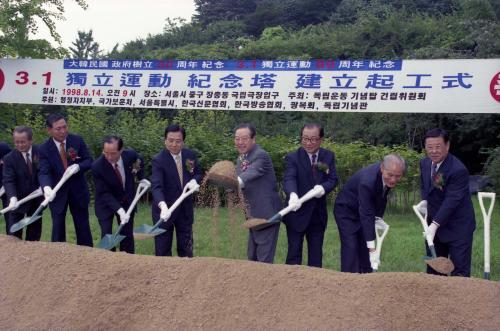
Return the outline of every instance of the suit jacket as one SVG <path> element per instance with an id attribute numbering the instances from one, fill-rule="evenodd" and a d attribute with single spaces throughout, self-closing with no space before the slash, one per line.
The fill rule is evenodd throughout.
<path id="1" fill-rule="evenodd" d="M 382 175 L 380 169 L 381 163 L 379 162 L 361 169 L 357 172 L 347 181 L 337 197 L 335 203 L 335 218 L 340 231 L 345 231 L 352 234 L 362 228 L 363 234 L 366 241 L 370 241 L 375 240 L 375 217 L 377 216 L 382 218 L 384 214 L 387 202 L 387 196 L 384 197 Z"/>
<path id="2" fill-rule="evenodd" d="M 79 164 L 80 170 L 69 179 L 61 188 L 57 193 L 56 197 L 50 204 L 50 208 L 58 213 L 62 213 L 67 202 L 69 194 L 72 194 L 76 199 L 81 207 L 88 206 L 90 198 L 88 188 L 85 177 L 85 172 L 91 168 L 92 162 L 92 158 L 82 137 L 72 134 L 68 134 L 65 144 L 68 161 L 68 166 L 75 164 Z M 54 142 L 52 136 L 39 147 L 39 181 L 42 188 L 46 186 L 54 188 L 62 177 L 64 169 L 57 146 Z M 74 158 L 71 157 L 71 151 L 75 153 Z"/>
<path id="3" fill-rule="evenodd" d="M 327 204 L 326 197 L 328 193 L 332 191 L 337 184 L 338 180 L 335 165 L 335 156 L 333 152 L 322 148 L 319 149 L 317 162 L 322 163 L 328 166 L 328 170 L 322 171 L 316 168 L 316 179 L 314 178 L 310 159 L 308 153 L 301 147 L 297 150 L 285 156 L 286 167 L 284 175 L 283 186 L 288 201 L 291 192 L 295 192 L 300 198 L 316 185 L 322 185 L 325 190 L 325 194 L 320 198 L 314 198 L 304 203 L 298 211 L 289 213 L 285 218 L 285 223 L 297 231 L 304 231 L 310 223 L 312 214 L 315 209 L 325 229 L 328 217 L 327 212 Z"/>
<path id="4" fill-rule="evenodd" d="M 40 187 L 38 180 L 38 159 L 39 161 L 38 146 L 32 145 L 31 157 L 32 159 L 32 175 L 29 174 L 28 166 L 22 153 L 16 149 L 13 150 L 8 154 L 4 158 L 3 181 L 7 196 L 9 199 L 15 197 L 19 200 L 27 196 Z M 27 213 L 31 203 L 27 203 L 20 206 L 15 211 L 21 213 Z M 35 203 L 40 204 L 43 199 L 39 198 L 31 201 L 35 201 Z"/>
<path id="5" fill-rule="evenodd" d="M 423 200 L 427 200 L 428 206 L 428 220 L 429 224 L 434 220 L 441 225 L 436 232 L 436 236 L 443 242 L 448 242 L 472 234 L 476 227 L 474 210 L 470 196 L 469 187 L 469 175 L 468 171 L 461 161 L 452 154 L 448 154 L 438 169 L 437 173 L 439 180 L 433 182 L 431 178 L 431 167 L 432 161 L 426 157 L 420 161 L 421 183 L 421 196 Z"/>
<path id="6" fill-rule="evenodd" d="M 3 174 L 2 176 L 3 170 L 3 157 L 8 154 L 11 150 L 11 149 L 8 144 L 4 142 L 0 142 L 0 188 L 3 184 Z"/>
<path id="7" fill-rule="evenodd" d="M 244 183 L 244 187 L 242 190 L 249 213 L 248 217 L 268 219 L 279 211 L 281 207 L 281 203 L 277 188 L 277 182 L 271 158 L 266 151 L 262 149 L 259 145 L 255 145 L 247 154 L 246 158 L 239 157 L 237 161 L 236 170 L 238 175 Z"/>
<path id="8" fill-rule="evenodd" d="M 185 185 L 192 179 L 194 179 L 201 184 L 202 174 L 201 169 L 194 151 L 184 148 L 181 151 L 183 174 L 183 185 L 181 185 L 175 161 L 170 152 L 166 148 L 152 158 L 152 187 L 153 201 L 152 212 L 153 220 L 157 221 L 160 217 L 160 209 L 157 204 L 162 201 L 166 202 L 169 209 L 181 194 Z M 194 195 L 190 195 L 183 202 L 172 214 L 170 219 L 174 222 L 184 220 L 191 224 L 194 222 Z"/>
<path id="9" fill-rule="evenodd" d="M 121 184 L 119 179 L 116 174 L 112 164 L 102 155 L 92 164 L 92 174 L 95 186 L 95 213 L 98 219 L 106 219 L 112 217 L 122 206 L 126 212 L 135 196 L 136 188 L 134 175 L 140 180 L 144 178 L 144 162 L 141 156 L 133 150 L 123 150 L 121 156 L 123 163 L 125 175 L 125 189 Z M 140 168 L 134 170 L 134 164 L 140 163 Z"/>

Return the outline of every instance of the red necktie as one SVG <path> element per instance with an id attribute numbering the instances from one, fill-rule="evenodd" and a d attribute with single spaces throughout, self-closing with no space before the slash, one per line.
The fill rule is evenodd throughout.
<path id="1" fill-rule="evenodd" d="M 122 188 L 124 187 L 123 183 L 123 179 L 119 170 L 118 165 L 119 164 L 115 163 L 114 170 L 116 174 L 117 178 L 118 177 L 120 184 Z"/>

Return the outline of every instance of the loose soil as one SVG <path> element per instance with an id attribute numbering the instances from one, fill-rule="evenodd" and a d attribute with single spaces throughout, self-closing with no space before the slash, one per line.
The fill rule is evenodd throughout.
<path id="1" fill-rule="evenodd" d="M 26 242 L 10 236 L 0 235 L 0 330 L 7 330 L 418 330 L 498 330 L 500 323 L 500 283 L 486 280 L 436 276 L 414 273 L 381 273 L 358 275 L 302 266 L 272 265 L 253 262 L 212 258 L 186 258 L 143 256 L 112 252 L 64 243 Z"/>

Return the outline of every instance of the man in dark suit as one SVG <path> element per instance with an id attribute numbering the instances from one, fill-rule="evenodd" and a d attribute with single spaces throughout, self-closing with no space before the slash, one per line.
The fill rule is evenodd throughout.
<path id="1" fill-rule="evenodd" d="M 279 211 L 281 207 L 281 203 L 277 188 L 277 182 L 271 158 L 266 151 L 256 144 L 256 131 L 253 125 L 246 123 L 237 126 L 234 130 L 234 136 L 235 146 L 239 154 L 237 161 L 236 170 L 240 189 L 243 195 L 245 202 L 248 207 L 247 216 L 253 218 L 267 219 L 271 217 Z M 256 261 L 268 263 L 273 263 L 279 232 L 280 224 L 278 223 L 259 230 L 250 229 L 248 241 L 247 253 L 249 261 Z"/>
<path id="2" fill-rule="evenodd" d="M 421 198 L 426 201 L 429 226 L 426 234 L 430 236 L 434 241 L 437 256 L 449 257 L 455 266 L 452 275 L 468 277 L 470 276 L 473 233 L 476 227 L 474 211 L 469 191 L 469 175 L 468 171 L 461 161 L 449 152 L 450 145 L 448 133 L 441 129 L 434 129 L 427 132 L 425 139 L 425 148 L 427 157 L 420 161 L 421 183 Z M 427 272 L 433 274 L 439 274 L 428 266 Z M 429 256 L 429 250 L 426 245 Z"/>
<path id="3" fill-rule="evenodd" d="M 0 142 L 0 190 L 3 186 L 3 181 L 2 176 L 3 170 L 3 157 L 8 154 L 11 150 L 11 149 L 8 144 L 4 142 Z M 6 227 L 6 234 L 10 234 L 9 227 L 10 229 L 9 223 L 9 219 L 10 213 L 5 213 L 4 216 Z M 2 202 L 3 207 L 2 209 L 7 207 L 9 203 L 8 200 L 7 195 L 4 193 L 0 198 Z"/>
<path id="4" fill-rule="evenodd" d="M 144 163 L 142 157 L 132 149 L 123 149 L 123 141 L 120 137 L 114 136 L 106 136 L 103 141 L 103 150 L 102 154 L 92 165 L 92 173 L 95 186 L 95 213 L 101 227 L 101 238 L 108 234 L 112 234 L 113 219 L 116 214 L 118 223 L 126 223 L 119 234 L 126 236 L 120 243 L 120 250 L 132 254 L 135 252 L 133 232 L 134 214 L 128 215 L 126 213 L 135 196 L 136 188 L 134 177 L 135 175 L 139 181 L 144 178 Z"/>
<path id="5" fill-rule="evenodd" d="M 17 206 L 18 201 L 27 196 L 40 187 L 38 180 L 38 147 L 32 144 L 33 133 L 31 128 L 24 126 L 17 126 L 13 132 L 13 141 L 16 148 L 4 157 L 3 181 L 6 193 L 10 201 L 9 206 L 17 208 L 10 212 L 9 223 L 9 228 L 26 216 L 31 216 L 40 205 L 43 200 L 41 197 L 29 201 L 20 206 Z M 40 240 L 42 231 L 42 220 L 41 218 L 27 226 L 25 238 L 28 241 L 36 241 Z M 11 234 L 22 240 L 23 229 Z"/>
<path id="6" fill-rule="evenodd" d="M 341 245 L 341 272 L 366 273 L 372 272 L 371 266 L 375 259 L 375 225 L 376 217 L 383 218 L 387 201 L 387 195 L 390 189 L 395 187 L 402 177 L 406 168 L 404 159 L 395 154 L 389 154 L 384 157 L 382 162 L 376 163 L 363 168 L 354 174 L 345 184 L 336 199 L 334 207 L 334 215 L 339 230 Z"/>
<path id="7" fill-rule="evenodd" d="M 169 219 L 161 224 L 161 228 L 167 231 L 155 237 L 155 252 L 157 256 L 172 256 L 172 244 L 174 227 L 176 232 L 177 252 L 179 257 L 193 257 L 193 236 L 192 225 L 194 221 L 194 199 L 192 195 L 188 197 L 172 212 L 169 208 L 180 196 L 185 186 L 190 189 L 202 181 L 202 173 L 195 152 L 183 147 L 186 135 L 184 128 L 174 123 L 165 129 L 164 139 L 166 148 L 152 158 L 152 192 L 153 196 L 152 215 L 154 224 L 160 219 Z"/>
<path id="8" fill-rule="evenodd" d="M 47 129 L 50 136 L 39 148 L 39 179 L 40 185 L 43 189 L 45 197 L 52 200 L 49 205 L 53 222 L 51 238 L 53 242 L 66 242 L 65 218 L 68 205 L 73 218 L 78 245 L 94 246 L 89 224 L 89 216 L 88 209 L 90 196 L 84 173 L 91 168 L 92 160 L 85 143 L 82 137 L 69 133 L 66 118 L 59 114 L 52 114 L 47 117 L 46 122 Z M 61 188 L 55 195 L 52 189 L 60 180 L 65 170 L 71 166 L 76 172 Z"/>
<path id="9" fill-rule="evenodd" d="M 308 266 L 322 267 L 323 241 L 328 219 L 327 210 L 326 195 L 334 189 L 338 182 L 335 165 L 335 156 L 333 152 L 320 147 L 324 136 L 324 130 L 322 126 L 314 123 L 304 125 L 301 131 L 301 147 L 285 157 L 286 166 L 284 175 L 283 188 L 289 200 L 289 205 L 296 205 L 295 211 L 286 215 L 284 220 L 287 229 L 288 249 L 286 264 L 302 264 L 302 252 L 304 235 L 307 239 L 308 251 Z M 317 185 L 322 186 L 324 193 L 322 197 L 309 200 L 302 205 L 298 204 L 298 199 Z"/>

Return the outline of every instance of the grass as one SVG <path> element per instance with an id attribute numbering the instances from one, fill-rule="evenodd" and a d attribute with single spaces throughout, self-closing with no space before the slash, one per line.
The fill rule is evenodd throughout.
<path id="1" fill-rule="evenodd" d="M 243 221 L 243 214 L 238 211 L 233 211 L 223 208 L 216 210 L 205 208 L 195 208 L 194 238 L 194 256 L 210 256 L 246 260 L 247 231 L 240 226 Z M 380 272 L 394 271 L 415 272 L 425 272 L 425 264 L 421 258 L 425 253 L 420 222 L 413 213 L 394 213 L 386 213 L 384 219 L 390 226 L 390 230 L 383 244 Z M 332 215 L 331 205 L 329 209 L 329 219 L 323 248 L 324 254 L 323 264 L 326 269 L 340 270 L 340 246 L 337 228 Z M 482 278 L 484 258 L 483 251 L 483 217 L 476 197 L 473 198 L 476 214 L 477 228 L 474 234 L 472 265 L 472 277 Z M 493 211 L 491 229 L 491 280 L 500 281 L 500 207 L 497 203 Z M 287 250 L 286 227 L 282 224 L 274 263 L 284 263 Z M 135 218 L 135 227 L 144 223 L 152 224 L 150 207 L 145 204 L 140 204 L 138 213 Z M 136 241 L 136 254 L 154 255 L 154 240 Z M 42 241 L 50 241 L 51 224 L 49 211 L 45 211 L 44 215 Z M 91 216 L 90 223 L 95 245 L 99 241 L 100 228 L 91 208 Z M 66 221 L 68 242 L 76 243 L 71 217 L 69 213 Z M 0 225 L 1 233 L 5 234 L 5 227 Z M 307 258 L 306 248 L 304 248 L 304 262 Z M 175 240 L 173 252 L 175 256 Z"/>

